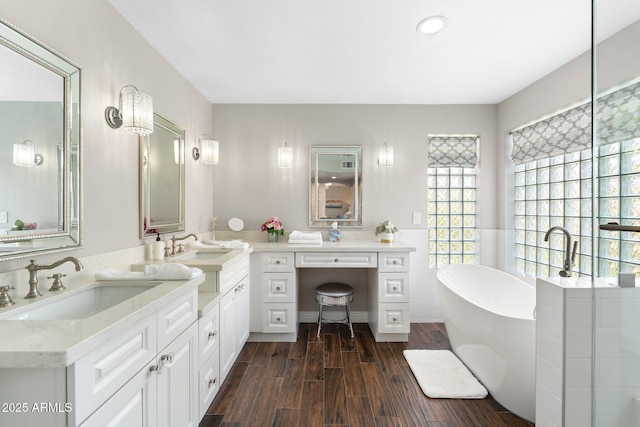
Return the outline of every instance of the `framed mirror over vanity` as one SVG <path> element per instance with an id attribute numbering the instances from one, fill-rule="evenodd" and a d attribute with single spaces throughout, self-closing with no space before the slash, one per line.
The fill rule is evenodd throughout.
<path id="1" fill-rule="evenodd" d="M 309 181 L 310 185 L 309 200 L 309 227 L 330 227 L 333 222 L 337 222 L 340 227 L 357 228 L 363 226 L 362 217 L 362 168 L 363 146 L 310 146 Z"/>
<path id="2" fill-rule="evenodd" d="M 140 184 L 140 238 L 153 236 L 157 233 L 163 234 L 184 231 L 185 227 L 185 172 L 184 168 L 185 138 L 185 130 L 169 120 L 159 115 L 154 113 L 154 132 L 139 139 L 140 152 L 139 156 Z"/>
<path id="3" fill-rule="evenodd" d="M 66 58 L 0 19 L 0 120 L 0 128 L 3 137 L 0 143 L 0 183 L 0 261 L 72 249 L 81 245 L 81 195 L 82 191 L 81 156 L 81 69 Z"/>

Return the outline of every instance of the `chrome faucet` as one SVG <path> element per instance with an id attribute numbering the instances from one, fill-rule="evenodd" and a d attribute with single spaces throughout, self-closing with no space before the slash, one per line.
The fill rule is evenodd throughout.
<path id="1" fill-rule="evenodd" d="M 547 242 L 551 233 L 556 230 L 562 231 L 565 235 L 566 245 L 566 250 L 564 263 L 563 268 L 559 273 L 561 277 L 570 277 L 572 274 L 572 270 L 575 260 L 577 248 L 578 241 L 577 240 L 573 242 L 573 249 L 572 246 L 572 239 L 571 235 L 568 230 L 562 227 L 558 226 L 554 226 L 549 229 L 545 234 L 544 241 Z"/>
<path id="2" fill-rule="evenodd" d="M 180 238 L 176 238 L 175 234 L 172 236 L 171 241 L 171 250 L 170 257 L 182 252 L 176 252 L 176 241 L 181 241 L 186 239 L 190 237 L 193 237 L 195 241 L 199 241 L 198 240 L 197 236 L 193 233 L 192 233 Z"/>
<path id="3" fill-rule="evenodd" d="M 31 260 L 29 265 L 25 267 L 29 272 L 29 291 L 25 298 L 26 299 L 35 298 L 42 295 L 38 290 L 37 287 L 38 282 L 37 273 L 40 270 L 46 270 L 55 268 L 66 262 L 72 262 L 75 266 L 75 270 L 79 271 L 83 270 L 83 266 L 77 258 L 73 257 L 66 257 L 62 259 L 49 265 L 41 265 L 35 264 L 35 260 Z"/>

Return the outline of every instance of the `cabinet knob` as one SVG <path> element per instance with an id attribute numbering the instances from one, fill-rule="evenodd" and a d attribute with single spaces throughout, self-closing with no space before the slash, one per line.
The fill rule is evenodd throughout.
<path id="1" fill-rule="evenodd" d="M 208 383 L 208 386 L 211 387 L 217 384 L 218 380 L 217 378 L 212 378 L 214 379 L 210 379 Z"/>
<path id="2" fill-rule="evenodd" d="M 169 363 L 173 362 L 174 357 L 174 353 L 167 353 L 169 354 L 162 355 L 160 359 L 160 361 L 157 365 L 153 365 L 149 368 L 151 372 L 156 372 L 159 376 L 162 372 L 166 364 Z"/>
<path id="3" fill-rule="evenodd" d="M 395 322 L 399 321 L 398 320 L 398 318 L 394 317 L 393 320 Z"/>
<path id="4" fill-rule="evenodd" d="M 334 260 L 335 263 L 338 263 L 339 261 L 338 257 L 337 259 L 336 257 Z"/>
<path id="5" fill-rule="evenodd" d="M 393 286 L 392 290 L 395 291 L 397 291 L 397 287 L 395 286 Z"/>
<path id="6" fill-rule="evenodd" d="M 280 316 L 279 318 L 278 316 L 275 320 L 278 322 L 282 321 L 281 320 Z"/>
<path id="7" fill-rule="evenodd" d="M 276 260 L 275 263 L 276 265 L 280 265 L 281 263 L 281 261 L 280 260 Z"/>
<path id="8" fill-rule="evenodd" d="M 394 260 L 391 262 L 395 265 L 397 265 L 399 263 L 398 260 Z"/>
<path id="9" fill-rule="evenodd" d="M 215 331 L 213 331 L 208 333 L 208 339 L 210 340 L 216 337 L 217 336 L 217 332 Z"/>
<path id="10" fill-rule="evenodd" d="M 278 285 L 275 289 L 277 290 L 275 291 L 281 291 L 281 287 L 279 286 Z"/>

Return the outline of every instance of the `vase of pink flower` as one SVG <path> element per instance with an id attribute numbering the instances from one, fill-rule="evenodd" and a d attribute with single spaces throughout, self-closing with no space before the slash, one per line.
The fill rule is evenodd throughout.
<path id="1" fill-rule="evenodd" d="M 261 231 L 267 231 L 268 241 L 271 242 L 278 242 L 278 236 L 284 235 L 284 229 L 281 222 L 277 216 L 273 216 L 268 218 L 261 226 Z"/>

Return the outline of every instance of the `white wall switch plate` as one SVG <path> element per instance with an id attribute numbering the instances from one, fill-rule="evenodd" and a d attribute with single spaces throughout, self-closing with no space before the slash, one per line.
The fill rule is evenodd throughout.
<path id="1" fill-rule="evenodd" d="M 6 212 L 0 212 L 0 223 L 7 223 L 8 221 L 8 212 L 4 211 Z"/>
<path id="2" fill-rule="evenodd" d="M 421 213 L 419 212 L 413 212 L 413 214 L 412 221 L 414 225 L 419 224 L 421 224 Z"/>

